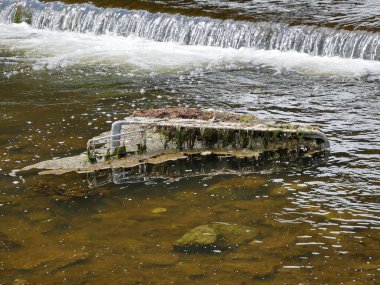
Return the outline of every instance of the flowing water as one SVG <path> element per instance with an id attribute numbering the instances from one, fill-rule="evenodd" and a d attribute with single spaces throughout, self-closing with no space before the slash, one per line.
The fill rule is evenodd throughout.
<path id="1" fill-rule="evenodd" d="M 380 6 L 378 0 L 316 1 L 145 1 L 97 0 L 90 4 L 73 1 L 0 0 L 0 216 L 0 284 L 265 284 L 378 284 L 380 275 L 379 233 L 380 221 Z M 12 171 L 39 161 L 82 153 L 88 139 L 109 129 L 112 121 L 123 118 L 139 108 L 175 106 L 179 105 L 253 114 L 277 122 L 317 125 L 329 137 L 331 152 L 320 160 L 284 163 L 265 168 L 252 175 L 222 175 L 184 178 L 178 181 L 158 179 L 126 184 L 107 184 L 91 188 L 86 174 L 42 175 L 32 171 L 14 176 Z M 254 240 L 228 250 L 194 253 L 178 251 L 173 248 L 175 241 L 192 228 L 213 222 L 237 224 L 251 228 L 258 232 Z"/>

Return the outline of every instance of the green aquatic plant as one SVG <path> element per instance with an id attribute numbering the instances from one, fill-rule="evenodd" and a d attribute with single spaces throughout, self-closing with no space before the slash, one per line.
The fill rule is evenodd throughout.
<path id="1" fill-rule="evenodd" d="M 247 148 L 251 150 L 255 148 L 255 139 L 256 141 L 255 132 L 253 131 L 247 131 L 247 135 L 248 141 Z"/>
<path id="2" fill-rule="evenodd" d="M 107 149 L 106 155 L 104 156 L 105 160 L 109 160 L 112 156 L 110 150 L 111 149 Z"/>
<path id="3" fill-rule="evenodd" d="M 248 116 L 244 115 L 239 117 L 239 121 L 244 122 L 253 122 L 257 120 L 255 117 L 251 116 Z"/>
<path id="4" fill-rule="evenodd" d="M 22 22 L 21 19 L 21 13 L 19 8 L 17 6 L 14 18 L 14 22 L 18 24 Z"/>
<path id="5" fill-rule="evenodd" d="M 198 135 L 198 131 L 197 129 L 189 128 L 191 129 L 186 129 L 186 147 L 189 149 L 193 149 Z"/>
<path id="6" fill-rule="evenodd" d="M 146 152 L 147 149 L 146 142 L 145 143 L 141 143 L 137 144 L 137 152 L 138 154 L 142 154 L 142 153 Z"/>
<path id="7" fill-rule="evenodd" d="M 184 144 L 187 139 L 187 133 L 186 129 L 178 127 L 175 131 L 175 141 L 177 150 L 183 150 L 183 148 Z"/>
<path id="8" fill-rule="evenodd" d="M 118 158 L 120 158 L 125 157 L 127 153 L 126 148 L 125 146 L 118 146 L 120 147 L 115 147 L 114 151 L 112 155 L 113 156 L 118 156 Z"/>
<path id="9" fill-rule="evenodd" d="M 161 133 L 164 137 L 164 149 L 167 149 L 168 147 L 168 143 L 172 140 L 174 136 L 174 132 L 172 127 L 157 127 L 157 132 Z"/>
<path id="10" fill-rule="evenodd" d="M 264 148 L 268 148 L 270 138 L 269 137 L 269 133 L 264 131 L 260 133 L 262 134 L 261 135 Z"/>
<path id="11" fill-rule="evenodd" d="M 14 18 L 14 23 L 19 23 L 17 24 L 24 22 L 30 25 L 32 22 L 32 16 L 30 12 L 25 9 L 25 8 L 21 6 L 17 6 L 15 11 Z"/>
<path id="12" fill-rule="evenodd" d="M 240 148 L 247 148 L 249 144 L 249 135 L 248 131 L 243 131 L 239 130 L 238 133 L 238 144 Z"/>
<path id="13" fill-rule="evenodd" d="M 90 163 L 95 163 L 97 162 L 96 153 L 92 151 L 88 150 L 87 153 L 87 157 Z"/>
<path id="14" fill-rule="evenodd" d="M 202 145 L 206 147 L 213 148 L 218 142 L 218 138 L 219 136 L 217 131 L 210 128 L 200 129 L 200 138 L 202 142 Z"/>

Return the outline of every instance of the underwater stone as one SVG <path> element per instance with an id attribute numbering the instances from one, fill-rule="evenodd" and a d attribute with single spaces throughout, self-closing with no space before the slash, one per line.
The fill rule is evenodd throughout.
<path id="1" fill-rule="evenodd" d="M 267 181 L 267 180 L 261 177 L 258 176 L 254 177 L 237 177 L 226 180 L 221 181 L 215 184 L 210 186 L 207 190 L 208 193 L 218 197 L 227 198 L 233 200 L 246 200 L 256 196 L 261 191 L 263 186 Z"/>
<path id="2" fill-rule="evenodd" d="M 244 226 L 235 224 L 219 223 L 215 223 L 213 224 L 209 224 L 196 227 L 185 234 L 175 242 L 174 249 L 181 251 L 190 252 L 220 250 L 228 250 L 243 244 L 247 243 L 253 239 L 254 239 L 257 234 L 257 230 Z"/>
<path id="3" fill-rule="evenodd" d="M 33 211 L 29 214 L 27 215 L 28 219 L 34 222 L 36 221 L 40 221 L 49 219 L 51 216 L 52 215 L 51 212 L 45 210 L 43 211 Z"/>
<path id="4" fill-rule="evenodd" d="M 155 208 L 150 211 L 154 214 L 158 214 L 162 213 L 167 212 L 167 209 L 166 208 L 158 207 L 159 208 Z"/>

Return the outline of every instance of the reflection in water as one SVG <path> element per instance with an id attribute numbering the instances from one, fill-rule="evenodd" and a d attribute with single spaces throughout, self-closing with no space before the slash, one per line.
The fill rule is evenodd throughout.
<path id="1" fill-rule="evenodd" d="M 230 156 L 208 155 L 189 155 L 188 157 L 157 164 L 143 164 L 131 169 L 121 168 L 104 169 L 91 172 L 86 175 L 90 189 L 103 186 L 109 183 L 120 184 L 154 181 L 158 179 L 162 179 L 168 183 L 191 177 L 206 177 L 210 179 L 215 176 L 232 174 L 237 175 L 244 175 L 263 172 L 270 172 L 274 169 L 280 169 L 291 164 L 300 166 L 304 165 L 322 163 L 327 161 L 328 156 L 326 151 L 315 153 L 311 156 L 306 157 L 302 151 L 278 151 L 268 151 L 261 154 L 259 158 L 238 158 Z"/>

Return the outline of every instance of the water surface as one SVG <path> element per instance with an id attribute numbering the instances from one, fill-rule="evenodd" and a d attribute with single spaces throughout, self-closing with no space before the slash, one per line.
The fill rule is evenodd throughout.
<path id="1" fill-rule="evenodd" d="M 94 1 L 94 5 L 75 6 L 70 0 L 67 5 L 55 2 L 57 13 L 48 15 L 45 21 L 18 24 L 1 17 L 0 30 L 0 141 L 2 157 L 0 164 L 0 225 L 1 283 L 38 283 L 199 284 L 261 283 L 266 284 L 376 284 L 379 277 L 380 147 L 380 62 L 378 57 L 379 5 L 374 1 L 336 1 L 332 4 L 323 0 L 297 6 L 291 1 L 180 1 L 174 3 L 142 1 L 126 4 L 122 1 Z M 138 108 L 176 106 L 180 105 L 252 114 L 277 122 L 317 125 L 330 138 L 331 153 L 317 161 L 282 163 L 245 176 L 230 175 L 210 177 L 193 177 L 170 183 L 161 179 L 118 185 L 111 183 L 95 188 L 89 187 L 87 174 L 68 174 L 60 176 L 39 176 L 34 171 L 14 177 L 9 174 L 14 170 L 38 161 L 82 153 L 88 139 L 110 128 L 111 122 L 129 115 Z M 86 29 L 64 28 L 59 21 L 54 25 L 47 24 L 50 17 L 58 17 L 62 8 L 72 10 L 72 20 L 80 7 L 96 14 L 116 13 L 157 18 L 157 12 L 166 13 L 155 26 L 165 31 L 165 21 L 172 18 L 173 13 L 181 13 L 176 25 L 186 24 L 193 30 L 204 31 L 197 16 L 213 26 L 228 18 L 230 33 L 200 34 L 196 41 L 183 41 L 174 33 L 164 36 L 161 32 L 136 34 L 128 30 L 92 29 L 102 18 L 88 18 Z M 288 46 L 234 45 L 233 34 L 243 24 L 255 28 L 262 22 L 270 23 L 269 28 L 279 25 L 288 25 L 277 38 L 295 40 L 290 36 L 294 26 L 302 26 L 305 32 L 313 26 L 314 36 L 326 27 L 338 40 L 329 47 L 346 45 L 343 35 L 365 44 L 361 33 L 370 38 L 371 54 L 366 44 L 349 46 L 359 53 L 347 54 L 344 50 L 332 49 L 330 54 Z M 194 227 L 213 222 L 239 224 L 258 230 L 258 235 L 251 242 L 226 251 L 210 253 L 187 253 L 175 251 L 172 246 L 177 239 Z M 3 14 L 10 1 L 0 1 Z M 34 6 L 45 5 L 35 1 L 20 1 Z M 319 41 L 326 47 L 326 37 Z"/>

